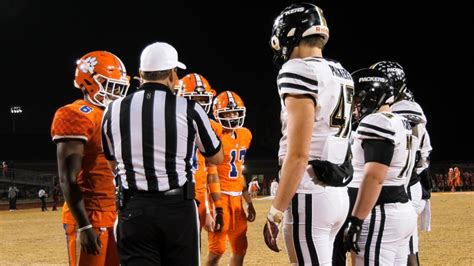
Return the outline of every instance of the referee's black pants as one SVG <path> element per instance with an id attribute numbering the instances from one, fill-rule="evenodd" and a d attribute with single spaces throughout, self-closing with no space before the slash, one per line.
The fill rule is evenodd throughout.
<path id="1" fill-rule="evenodd" d="M 126 201 L 126 206 L 119 213 L 119 217 L 117 229 L 117 243 L 121 265 L 135 265 L 139 266 L 154 265 L 199 265 L 200 261 L 198 226 L 198 219 L 195 200 L 185 200 L 183 195 L 161 196 L 150 194 L 130 196 Z"/>

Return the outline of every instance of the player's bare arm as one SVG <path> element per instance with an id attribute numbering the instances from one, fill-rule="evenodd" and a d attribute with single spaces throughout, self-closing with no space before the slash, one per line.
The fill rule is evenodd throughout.
<path id="1" fill-rule="evenodd" d="M 280 211 L 286 210 L 300 183 L 308 163 L 309 150 L 314 123 L 315 107 L 314 100 L 303 95 L 288 95 L 285 99 L 285 104 L 288 111 L 288 151 L 283 163 L 281 170 L 280 184 L 275 197 L 272 203 L 273 207 Z"/>
<path id="2" fill-rule="evenodd" d="M 221 194 L 219 179 L 217 171 L 217 166 L 213 164 L 207 163 L 206 162 L 206 166 L 208 173 L 207 178 L 207 182 L 210 193 L 213 201 L 216 207 L 220 207 L 222 206 L 220 202 Z"/>
<path id="3" fill-rule="evenodd" d="M 76 180 L 76 178 L 82 167 L 82 162 L 85 143 L 81 140 L 65 140 L 67 141 L 58 142 L 57 147 L 58 168 L 60 183 L 66 201 L 77 223 L 78 228 L 82 228 L 91 225 L 86 211 L 82 194 Z M 101 244 L 99 238 L 92 227 L 85 230 L 81 231 L 81 246 L 83 250 L 90 254 L 99 254 Z"/>
<path id="4" fill-rule="evenodd" d="M 216 225 L 215 220 L 210 211 L 209 195 L 207 192 L 203 195 L 205 196 L 204 201 L 205 202 L 201 204 L 205 204 L 206 215 L 204 229 L 209 232 L 213 232 Z"/>
<path id="5" fill-rule="evenodd" d="M 249 222 L 253 222 L 255 220 L 256 216 L 256 212 L 254 207 L 253 204 L 251 196 L 248 191 L 245 179 L 243 179 L 243 186 L 242 195 L 248 206 L 247 211 L 247 219 Z"/>
<path id="6" fill-rule="evenodd" d="M 380 194 L 384 180 L 384 179 L 387 174 L 389 167 L 384 164 L 376 162 L 367 162 L 364 167 L 365 174 L 362 181 L 352 215 L 362 220 L 366 218 L 373 208 Z"/>
<path id="7" fill-rule="evenodd" d="M 222 145 L 221 145 L 218 152 L 212 156 L 206 157 L 206 161 L 208 161 L 213 164 L 220 164 L 224 159 L 224 155 L 222 147 Z"/>
<path id="8" fill-rule="evenodd" d="M 207 220 L 212 217 L 211 231 L 215 231 L 218 232 L 222 231 L 224 225 L 223 218 L 223 212 L 221 200 L 221 192 L 219 178 L 217 170 L 217 166 L 206 162 L 206 167 L 208 172 L 207 179 L 207 184 L 215 209 L 215 219 L 208 214 L 207 213 L 206 220 L 206 227 L 207 225 Z"/>

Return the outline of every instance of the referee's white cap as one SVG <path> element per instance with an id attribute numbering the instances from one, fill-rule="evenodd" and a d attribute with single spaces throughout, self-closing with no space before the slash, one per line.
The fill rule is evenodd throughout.
<path id="1" fill-rule="evenodd" d="M 178 61 L 178 54 L 175 48 L 169 44 L 164 42 L 156 42 L 149 45 L 142 51 L 140 59 L 140 70 L 148 72 L 153 71 L 158 71 L 169 70 L 177 67 L 182 69 L 186 69 L 186 66 L 182 63 Z"/>

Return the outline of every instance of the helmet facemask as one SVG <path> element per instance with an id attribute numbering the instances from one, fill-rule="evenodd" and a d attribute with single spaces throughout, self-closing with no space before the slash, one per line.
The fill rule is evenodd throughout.
<path id="1" fill-rule="evenodd" d="M 178 94 L 189 99 L 197 103 L 209 114 L 211 107 L 213 98 L 213 94 L 210 92 L 203 91 L 205 92 L 181 92 Z"/>
<path id="2" fill-rule="evenodd" d="M 238 128 L 241 128 L 244 124 L 246 112 L 246 108 L 244 107 L 237 107 L 233 108 L 227 108 L 216 110 L 216 114 L 217 114 L 216 118 L 223 128 L 231 130 Z M 231 115 L 234 114 L 234 116 Z"/>
<path id="3" fill-rule="evenodd" d="M 413 92 L 407 88 L 406 88 L 402 95 L 398 98 L 405 100 L 414 102 L 415 100 Z"/>
<path id="4" fill-rule="evenodd" d="M 129 82 L 127 78 L 124 78 L 120 80 L 108 78 L 100 74 L 93 75 L 93 79 L 97 84 L 99 88 L 98 92 L 89 98 L 93 103 L 99 106 L 105 107 L 109 104 L 114 100 L 125 97 L 129 87 Z"/>

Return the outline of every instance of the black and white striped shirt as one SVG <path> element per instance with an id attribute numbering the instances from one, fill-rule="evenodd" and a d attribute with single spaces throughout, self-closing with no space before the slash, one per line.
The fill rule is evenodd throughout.
<path id="1" fill-rule="evenodd" d="M 196 143 L 203 156 L 212 156 L 220 150 L 220 141 L 212 130 L 208 116 L 201 106 L 183 97 L 177 97 L 164 85 L 157 83 L 146 83 L 136 92 L 124 98 L 112 102 L 105 111 L 102 126 L 102 139 L 105 156 L 109 160 L 116 160 L 123 187 L 126 189 L 144 191 L 164 191 L 180 187 L 188 180 L 192 180 L 192 162 L 193 148 Z"/>

